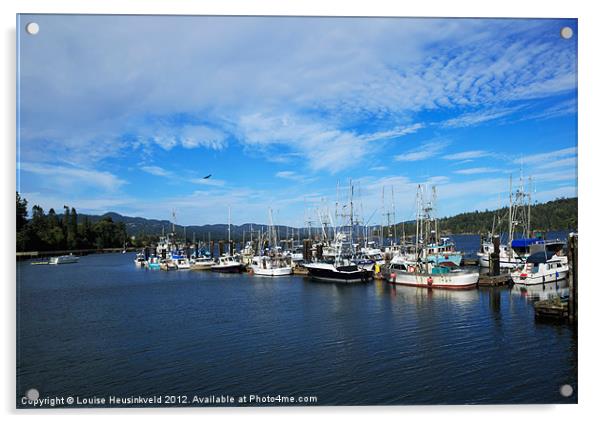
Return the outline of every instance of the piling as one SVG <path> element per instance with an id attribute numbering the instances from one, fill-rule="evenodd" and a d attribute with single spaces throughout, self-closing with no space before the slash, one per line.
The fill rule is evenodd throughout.
<path id="1" fill-rule="evenodd" d="M 304 239 L 303 242 L 303 258 L 305 262 L 311 261 L 311 241 L 308 239 Z"/>
<path id="2" fill-rule="evenodd" d="M 489 269 L 489 276 L 500 276 L 500 263 L 499 259 L 500 253 L 500 239 L 498 235 L 493 238 L 494 252 L 490 254 Z"/>
<path id="3" fill-rule="evenodd" d="M 323 246 L 321 243 L 316 245 L 316 251 L 317 259 L 320 260 L 323 258 Z"/>
<path id="4" fill-rule="evenodd" d="M 214 258 L 215 247 L 215 243 L 212 239 L 210 242 L 210 254 L 211 258 Z"/>
<path id="5" fill-rule="evenodd" d="M 218 240 L 218 248 L 219 256 L 221 257 L 224 253 L 224 241 L 220 240 L 219 242 Z"/>
<path id="6" fill-rule="evenodd" d="M 234 243 L 233 241 L 229 241 L 229 252 L 228 250 L 229 255 L 234 255 Z"/>
<path id="7" fill-rule="evenodd" d="M 570 234 L 568 242 L 568 249 L 567 254 L 569 269 L 568 277 L 569 289 L 568 314 L 569 322 L 573 324 L 577 324 L 578 310 L 577 304 L 578 290 L 577 291 L 578 283 L 578 238 L 577 234 Z"/>

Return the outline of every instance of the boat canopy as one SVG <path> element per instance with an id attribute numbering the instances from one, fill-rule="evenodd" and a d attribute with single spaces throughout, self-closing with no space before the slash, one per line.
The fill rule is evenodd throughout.
<path id="1" fill-rule="evenodd" d="M 540 264 L 548 262 L 553 256 L 553 255 L 548 252 L 544 251 L 540 251 L 532 254 L 527 258 L 527 263 Z"/>
<path id="2" fill-rule="evenodd" d="M 524 248 L 529 246 L 542 240 L 538 238 L 524 238 L 522 239 L 518 239 L 512 240 L 511 245 L 512 248 Z"/>

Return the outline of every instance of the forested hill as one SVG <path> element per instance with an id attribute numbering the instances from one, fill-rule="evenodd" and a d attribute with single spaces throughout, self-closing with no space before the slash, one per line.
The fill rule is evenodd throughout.
<path id="1" fill-rule="evenodd" d="M 563 198 L 535 205 L 531 207 L 531 228 L 534 230 L 551 231 L 556 230 L 571 230 L 576 231 L 578 226 L 578 203 L 577 198 Z M 439 220 L 439 228 L 446 233 L 451 234 L 485 234 L 491 231 L 494 216 L 497 216 L 496 221 L 501 218 L 500 229 L 504 233 L 508 225 L 508 207 L 497 210 L 489 211 L 488 210 L 463 213 L 453 216 L 443 218 Z M 405 229 L 406 233 L 410 233 L 414 226 L 414 222 L 407 222 Z"/>
<path id="2" fill-rule="evenodd" d="M 127 240 L 128 245 L 141 246 L 156 240 L 164 232 L 171 232 L 172 224 L 168 221 L 125 216 L 111 212 L 100 216 L 92 215 L 78 214 L 74 208 L 64 207 L 63 213 L 59 214 L 51 209 L 47 213 L 40 207 L 35 204 L 29 216 L 27 200 L 22 198 L 17 193 L 17 251 L 41 251 L 86 248 L 122 247 Z M 577 230 L 578 223 L 577 210 L 578 205 L 577 198 L 563 198 L 531 206 L 531 229 L 536 230 L 548 231 L 555 230 Z M 507 216 L 508 208 L 498 210 L 469 212 L 439 219 L 440 234 L 486 234 L 491 231 L 494 215 L 501 224 L 496 231 L 505 232 L 508 225 Z M 228 240 L 228 224 L 223 224 L 197 226 L 175 226 L 177 236 L 182 239 L 185 233 L 188 240 Z M 248 223 L 243 225 L 231 225 L 230 234 L 233 240 L 249 239 L 252 229 L 255 237 L 260 230 L 265 233 L 268 226 Z M 281 226 L 277 226 L 279 239 L 289 236 L 305 238 L 309 235 L 308 230 Z M 409 221 L 403 224 L 403 229 L 408 236 L 415 232 L 415 222 Z M 375 235 L 380 233 L 380 226 L 372 226 L 372 231 Z M 402 223 L 397 223 L 397 234 L 402 235 Z M 315 236 L 316 227 L 312 231 Z"/>

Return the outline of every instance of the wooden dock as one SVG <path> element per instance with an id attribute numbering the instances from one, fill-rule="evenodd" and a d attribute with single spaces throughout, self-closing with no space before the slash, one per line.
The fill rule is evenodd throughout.
<path id="1" fill-rule="evenodd" d="M 301 266 L 295 266 L 293 269 L 293 274 L 298 275 L 308 275 L 309 272 L 308 271 L 305 267 Z"/>
<path id="2" fill-rule="evenodd" d="M 556 299 L 538 301 L 534 303 L 535 315 L 535 319 L 546 319 L 563 320 L 568 319 L 569 315 L 568 310 L 568 302 L 559 300 L 561 298 L 554 298 Z"/>
<path id="3" fill-rule="evenodd" d="M 507 274 L 502 274 L 494 276 L 484 275 L 479 275 L 478 286 L 503 286 L 511 282 L 511 278 L 509 274 L 505 273 Z"/>

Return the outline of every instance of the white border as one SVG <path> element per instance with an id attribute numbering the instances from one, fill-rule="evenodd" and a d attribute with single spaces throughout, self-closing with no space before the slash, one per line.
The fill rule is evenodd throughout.
<path id="1" fill-rule="evenodd" d="M 163 421 L 170 413 L 188 419 L 225 419 L 243 418 L 252 422 L 279 421 L 303 421 L 307 419 L 325 418 L 349 421 L 363 421 L 367 419 L 410 421 L 414 419 L 440 421 L 482 422 L 484 417 L 490 422 L 521 418 L 566 422 L 592 417 L 597 410 L 600 375 L 599 339 L 600 329 L 597 325 L 597 279 L 592 264 L 597 264 L 594 256 L 601 248 L 593 242 L 598 225 L 595 218 L 602 206 L 598 171 L 602 138 L 599 127 L 602 71 L 600 64 L 601 16 L 594 2 L 560 1 L 530 2 L 523 0 L 506 0 L 494 2 L 464 0 L 444 1 L 425 0 L 393 3 L 380 0 L 359 1 L 355 0 L 309 0 L 293 3 L 274 0 L 225 0 L 221 1 L 163 0 L 92 0 L 79 2 L 64 0 L 6 0 L 0 3 L 3 34 L 2 51 L 2 80 L 4 97 L 0 114 L 3 129 L 2 150 L 3 170 L 2 197 L 6 204 L 1 209 L 4 235 L 0 253 L 4 263 L 2 318 L 2 381 L 0 394 L 1 410 L 11 420 L 18 416 L 27 420 L 38 418 L 54 421 L 87 419 L 104 422 L 108 413 L 112 419 L 124 420 L 136 413 L 151 421 Z M 15 117 L 15 16 L 17 12 L 24 13 L 192 14 L 279 15 L 414 16 L 525 17 L 562 17 L 579 18 L 579 219 L 581 245 L 580 258 L 579 389 L 579 406 L 473 406 L 447 407 L 318 407 L 303 409 L 276 408 L 269 409 L 120 410 L 14 411 L 15 373 L 15 267 L 14 263 Z"/>

